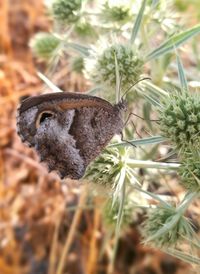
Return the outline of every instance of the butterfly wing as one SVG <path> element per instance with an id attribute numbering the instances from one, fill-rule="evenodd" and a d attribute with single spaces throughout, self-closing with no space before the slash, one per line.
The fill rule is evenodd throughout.
<path id="1" fill-rule="evenodd" d="M 120 113 L 113 108 L 111 112 L 106 109 L 98 107 L 83 107 L 75 110 L 75 113 L 72 125 L 71 125 L 69 133 L 73 136 L 76 141 L 76 147 L 80 150 L 80 154 L 84 161 L 87 166 L 92 160 L 98 156 L 103 149 L 112 138 L 115 134 L 119 134 L 122 130 L 123 126 L 123 122 L 121 118 Z"/>
<path id="2" fill-rule="evenodd" d="M 73 179 L 78 179 L 82 177 L 88 164 L 98 155 L 114 135 L 118 133 L 122 130 L 123 124 L 120 112 L 118 108 L 114 107 L 108 102 L 98 97 L 73 93 L 53 93 L 29 98 L 22 103 L 18 110 L 17 125 L 18 133 L 22 140 L 30 146 L 35 147 L 42 161 L 46 162 L 49 170 L 57 170 L 61 177 L 69 177 Z"/>

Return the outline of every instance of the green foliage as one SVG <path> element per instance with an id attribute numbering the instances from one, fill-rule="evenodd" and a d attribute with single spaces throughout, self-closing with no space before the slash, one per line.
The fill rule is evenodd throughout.
<path id="1" fill-rule="evenodd" d="M 126 88 L 130 87 L 132 83 L 138 81 L 143 71 L 143 62 L 142 58 L 138 56 L 138 54 L 130 45 L 114 44 L 107 48 L 100 54 L 97 53 L 96 60 L 93 61 L 92 68 L 90 66 L 88 69 L 89 74 L 92 81 L 97 84 L 102 84 L 109 88 L 110 86 L 115 87 L 116 82 L 115 61 L 115 55 L 117 60 L 119 71 L 119 75 L 122 77 L 121 82 L 121 88 L 125 89 Z"/>
<path id="2" fill-rule="evenodd" d="M 163 103 L 162 107 L 159 109 L 160 113 L 159 117 L 160 121 L 159 121 L 161 133 L 164 137 L 168 138 L 177 149 L 181 152 L 185 151 L 191 147 L 189 146 L 195 146 L 199 150 L 200 142 L 200 133 L 199 135 L 200 127 L 200 97 L 196 94 L 191 94 L 183 90 L 184 91 L 180 92 L 175 91 L 169 95 Z"/>
<path id="3" fill-rule="evenodd" d="M 118 200 L 113 204 L 112 200 L 110 198 L 105 205 L 103 209 L 103 219 L 105 223 L 107 226 L 112 228 L 115 229 L 118 217 L 119 210 L 120 206 L 119 200 Z M 124 227 L 131 223 L 132 219 L 133 209 L 132 203 L 128 200 L 130 199 L 126 199 L 123 207 L 122 214 L 122 218 L 121 223 L 122 227 Z"/>
<path id="4" fill-rule="evenodd" d="M 83 19 L 81 20 L 79 20 L 75 25 L 75 31 L 78 36 L 84 40 L 88 38 L 97 38 L 98 36 L 95 29 L 90 23 Z"/>
<path id="5" fill-rule="evenodd" d="M 162 248 L 163 247 L 175 246 L 186 238 L 187 239 L 191 239 L 194 233 L 194 231 L 188 219 L 182 214 L 178 211 L 176 207 L 168 205 L 161 204 L 153 208 L 148 211 L 147 219 L 144 221 L 142 232 L 145 242 L 154 246 Z"/>
<path id="6" fill-rule="evenodd" d="M 51 11 L 54 18 L 59 22 L 64 24 L 68 23 L 70 23 L 68 24 L 76 22 L 79 18 L 78 12 L 79 13 L 81 8 L 82 0 L 72 0 L 74 1 L 68 0 L 55 0 L 52 5 L 52 11 Z"/>
<path id="7" fill-rule="evenodd" d="M 32 49 L 34 55 L 39 58 L 44 60 L 48 60 L 54 56 L 58 55 L 59 54 L 59 50 L 58 50 L 61 43 L 61 40 L 54 35 L 50 33 L 40 32 L 42 33 L 37 33 L 32 39 L 30 43 L 30 45 Z"/>
<path id="8" fill-rule="evenodd" d="M 182 158 L 181 165 L 179 169 L 179 174 L 181 178 L 180 183 L 181 184 L 187 189 L 192 192 L 199 192 L 200 190 L 200 154 L 198 150 L 192 149 L 194 150 L 188 151 L 182 156 Z"/>
<path id="9" fill-rule="evenodd" d="M 181 32 L 169 38 L 161 44 L 158 48 L 154 49 L 151 53 L 148 54 L 146 58 L 148 61 L 159 57 L 177 48 L 190 39 L 196 35 L 200 33 L 200 24 L 197 24 L 197 25 L 191 28 Z"/>
<path id="10" fill-rule="evenodd" d="M 78 57 L 74 57 L 71 61 L 71 70 L 80 74 L 82 74 L 84 69 L 84 60 L 82 56 L 76 56 Z"/>
<path id="11" fill-rule="evenodd" d="M 101 154 L 87 169 L 85 176 L 85 178 L 93 182 L 94 183 L 100 184 L 108 186 L 108 184 L 111 188 L 114 186 L 116 179 L 118 176 L 123 166 L 122 157 L 119 152 L 120 151 L 116 148 L 112 148 L 114 149 L 108 149 L 104 150 Z"/>
<path id="12" fill-rule="evenodd" d="M 101 18 L 102 18 L 104 22 L 113 22 L 124 23 L 130 20 L 130 9 L 127 7 L 123 5 L 117 5 L 109 6 L 111 5 L 107 2 L 105 2 L 101 11 Z"/>

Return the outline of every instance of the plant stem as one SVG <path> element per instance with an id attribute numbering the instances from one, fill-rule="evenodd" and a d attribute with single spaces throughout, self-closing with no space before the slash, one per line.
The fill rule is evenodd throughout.
<path id="1" fill-rule="evenodd" d="M 127 159 L 126 163 L 130 166 L 134 168 L 147 168 L 164 169 L 170 169 L 177 170 L 180 166 L 180 164 L 174 163 L 164 163 L 151 161 L 141 160 Z"/>
<path id="2" fill-rule="evenodd" d="M 84 188 L 82 192 L 80 197 L 78 206 L 76 211 L 71 225 L 70 230 L 67 236 L 66 240 L 60 260 L 58 264 L 58 268 L 57 269 L 56 274 L 62 274 L 66 263 L 66 257 L 68 253 L 73 240 L 75 235 L 77 225 L 78 225 L 81 216 L 82 210 L 82 206 L 84 205 L 86 197 L 87 197 L 87 192 L 85 188 Z"/>

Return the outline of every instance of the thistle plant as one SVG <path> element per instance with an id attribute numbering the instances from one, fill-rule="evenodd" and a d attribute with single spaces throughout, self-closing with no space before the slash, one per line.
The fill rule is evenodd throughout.
<path id="1" fill-rule="evenodd" d="M 191 192 L 177 207 L 172 203 L 166 203 L 162 197 L 155 194 L 151 196 L 160 203 L 153 208 L 147 200 L 145 205 L 148 215 L 143 228 L 143 234 L 145 238 L 145 242 L 160 248 L 175 247 L 185 239 L 191 240 L 194 235 L 193 227 L 186 216 L 186 211 L 190 203 L 197 197 L 195 192 L 199 193 L 199 153 L 193 153 L 193 149 L 198 151 L 200 144 L 199 134 L 200 128 L 200 96 L 189 92 L 179 65 L 179 72 L 182 76 L 182 83 L 180 91 L 172 89 L 169 94 L 160 87 L 149 81 L 145 81 L 134 87 L 140 97 L 139 108 L 143 107 L 143 102 L 147 101 L 155 106 L 158 111 L 159 128 L 161 136 L 153 136 L 127 142 L 116 142 L 108 146 L 88 167 L 85 175 L 86 179 L 94 184 L 103 186 L 112 198 L 112 207 L 110 200 L 104 209 L 105 219 L 111 223 L 116 220 L 116 239 L 118 236 L 120 227 L 129 216 L 129 208 L 126 214 L 127 194 L 140 189 L 140 193 L 144 193 L 144 188 L 150 185 L 144 180 L 144 186 L 139 183 L 138 169 L 145 169 L 156 170 L 178 171 L 181 178 L 182 185 Z M 35 39 L 32 43 L 32 50 L 40 58 L 48 59 L 61 51 L 66 52 L 71 61 L 70 67 L 73 71 L 82 72 L 84 63 L 87 74 L 94 85 L 89 92 L 94 94 L 99 87 L 108 93 L 114 89 L 119 92 L 128 88 L 143 76 L 146 66 L 154 79 L 154 72 L 151 67 L 156 64 L 155 70 L 159 72 L 160 79 L 156 83 L 162 83 L 162 77 L 166 72 L 167 64 L 171 63 L 169 58 L 160 74 L 160 66 L 168 53 L 172 54 L 181 45 L 191 38 L 200 33 L 200 25 L 196 26 L 168 37 L 156 48 L 149 51 L 148 40 L 152 40 L 151 29 L 147 26 L 152 14 L 146 11 L 147 1 L 143 0 L 135 19 L 134 25 L 130 27 L 132 20 L 123 28 L 123 23 L 129 20 L 130 9 L 122 5 L 118 6 L 111 6 L 107 1 L 103 4 L 103 8 L 98 14 L 87 12 L 86 4 L 79 0 L 74 1 L 64 0 L 55 0 L 51 7 L 51 13 L 53 20 L 53 30 L 57 30 L 57 22 L 66 25 L 67 33 L 59 33 L 59 36 L 47 36 L 46 40 Z M 148 146 L 157 145 L 166 140 L 170 146 L 175 147 L 179 163 L 156 162 L 142 159 L 140 145 L 152 159 L 155 154 L 148 154 Z M 156 9 L 148 5 L 148 10 L 156 13 Z M 92 39 L 86 40 L 85 36 L 89 37 L 91 32 Z M 74 51 L 81 56 L 74 58 Z M 116 37 L 111 36 L 110 33 L 115 33 Z M 142 202 L 137 204 L 143 208 Z M 105 26 L 104 21 L 110 21 Z M 92 45 L 87 41 L 94 41 Z M 137 147 L 130 147 L 130 143 Z M 152 150 L 158 150 L 156 146 Z M 93 39 L 98 40 L 97 44 Z M 93 32 L 95 28 L 95 36 Z M 106 41 L 103 45 L 102 41 Z"/>
<path id="2" fill-rule="evenodd" d="M 38 33 L 32 38 L 30 42 L 30 46 L 34 55 L 38 58 L 42 60 L 48 60 L 52 58 L 53 56 L 57 56 L 60 54 L 61 50 L 60 46 L 62 41 L 56 36 L 50 33 L 49 33 L 42 32 Z"/>
<path id="3" fill-rule="evenodd" d="M 92 164 L 88 166 L 85 176 L 85 178 L 89 180 L 95 184 L 98 184 L 111 187 L 110 188 L 110 189 L 115 188 L 118 181 L 122 173 L 124 174 L 124 169 L 128 170 L 128 172 L 127 176 L 132 178 L 136 181 L 135 175 L 128 163 L 129 156 L 128 151 L 126 148 L 106 148 L 100 155 Z"/>
<path id="4" fill-rule="evenodd" d="M 180 176 L 180 184 L 182 185 L 191 192 L 193 192 L 198 193 L 200 190 L 200 155 L 199 150 L 195 150 L 193 147 L 193 149 L 184 153 L 181 158 L 181 165 L 178 172 Z"/>
<path id="5" fill-rule="evenodd" d="M 120 205 L 120 203 L 118 199 L 113 205 L 113 203 L 112 199 L 109 199 L 106 203 L 103 209 L 103 220 L 110 230 L 111 227 L 114 231 L 116 226 L 117 223 Z M 123 206 L 122 216 L 121 225 L 123 227 L 125 227 L 132 222 L 133 218 L 132 219 L 133 211 L 133 205 L 129 199 L 128 198 L 125 200 L 125 204 Z"/>
<path id="6" fill-rule="evenodd" d="M 97 33 L 95 29 L 90 22 L 89 22 L 85 19 L 83 18 L 81 19 L 77 22 L 76 23 L 74 27 L 74 30 L 77 36 L 83 40 L 94 38 L 96 38 L 98 37 Z"/>
<path id="7" fill-rule="evenodd" d="M 52 15 L 54 19 L 63 24 L 70 24 L 75 22 L 79 20 L 79 13 L 81 8 L 82 2 L 82 0 L 76 0 L 72 1 L 70 0 L 55 0 L 52 5 L 51 10 Z"/>
<path id="8" fill-rule="evenodd" d="M 197 94 L 191 94 L 185 90 L 180 91 L 182 92 L 175 91 L 170 93 L 168 97 L 163 101 L 162 105 L 159 110 L 159 120 L 160 128 L 162 136 L 166 137 L 176 148 L 180 153 L 185 151 L 190 147 L 196 147 L 196 149 L 200 149 L 200 96 Z"/>
<path id="9" fill-rule="evenodd" d="M 171 204 L 162 202 L 154 208 L 149 209 L 147 217 L 143 225 L 142 233 L 144 238 L 144 242 L 153 245 L 153 246 L 162 248 L 175 247 L 179 244 L 186 240 L 190 240 L 195 236 L 194 228 L 191 223 L 189 219 L 184 215 L 189 203 L 192 201 L 195 195 L 194 194 L 186 195 L 186 196 L 180 204 L 180 205 L 176 207 Z"/>
<path id="10" fill-rule="evenodd" d="M 123 24 L 124 23 L 129 21 L 130 19 L 130 8 L 122 4 L 114 5 L 110 5 L 110 3 L 108 1 L 103 4 L 103 7 L 101 11 L 101 19 L 105 22 L 110 22 L 108 23 L 114 22 Z"/>
<path id="11" fill-rule="evenodd" d="M 71 65 L 70 63 L 71 69 L 71 71 L 73 71 L 79 74 L 82 74 L 84 69 L 84 60 L 82 56 L 75 56 L 77 57 L 73 57 L 71 60 Z"/>
<path id="12" fill-rule="evenodd" d="M 94 183 L 96 183 L 107 186 L 109 184 L 111 188 L 113 187 L 115 180 L 116 177 L 119 173 L 122 167 L 119 157 L 120 157 L 119 152 L 115 149 L 111 151 L 106 150 L 100 154 L 100 156 L 90 165 L 89 165 L 86 171 L 85 178 L 89 180 Z"/>
<path id="13" fill-rule="evenodd" d="M 121 87 L 125 89 L 126 88 L 130 87 L 131 83 L 137 82 L 141 75 L 143 71 L 143 61 L 141 57 L 139 57 L 138 52 L 129 45 L 117 44 L 113 44 L 104 49 L 101 53 L 93 53 L 93 59 L 89 58 L 86 62 L 86 69 L 88 73 L 91 80 L 96 84 L 101 84 L 107 87 L 115 87 L 116 83 L 116 73 L 115 69 L 116 59 L 117 59 L 119 73 L 122 77 L 121 78 Z"/>

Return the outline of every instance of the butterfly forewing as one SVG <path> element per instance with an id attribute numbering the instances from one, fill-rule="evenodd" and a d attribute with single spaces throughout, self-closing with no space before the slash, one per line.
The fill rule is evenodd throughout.
<path id="1" fill-rule="evenodd" d="M 34 146 L 40 157 L 47 165 L 50 170 L 56 170 L 61 177 L 68 177 L 74 179 L 78 179 L 82 177 L 88 164 L 98 155 L 115 134 L 121 133 L 123 126 L 123 122 L 121 116 L 121 109 L 98 97 L 73 93 L 52 93 L 29 98 L 22 103 L 18 110 L 17 126 L 19 135 L 23 141 L 27 142 L 30 146 Z"/>

